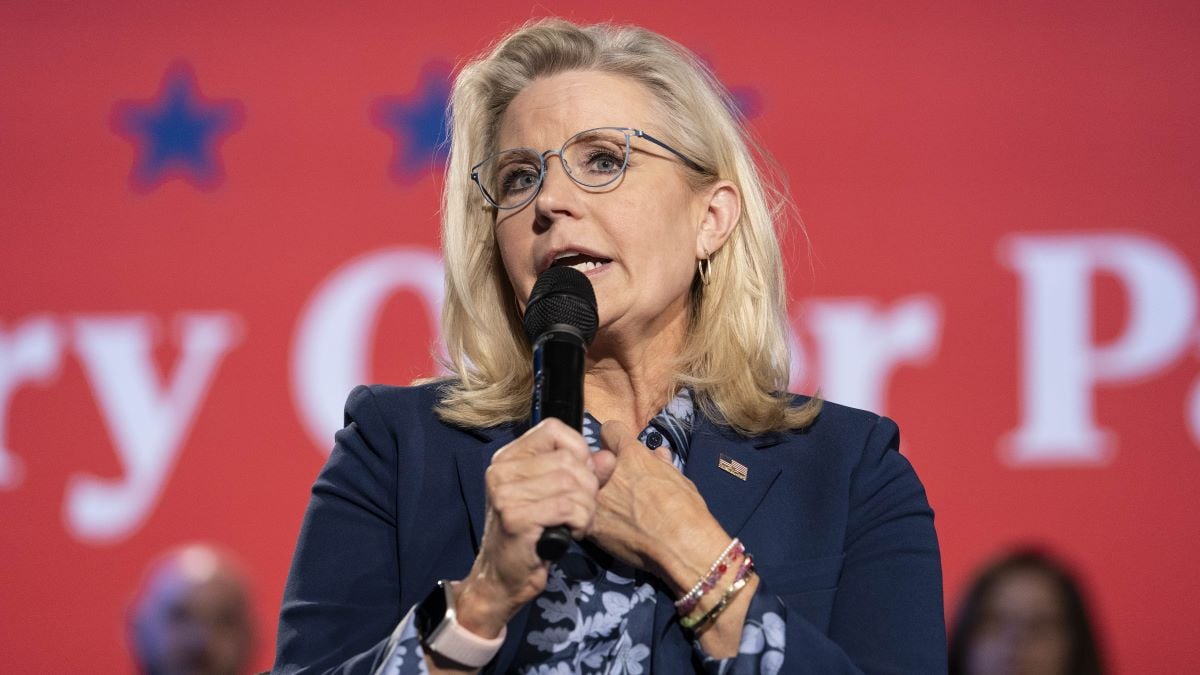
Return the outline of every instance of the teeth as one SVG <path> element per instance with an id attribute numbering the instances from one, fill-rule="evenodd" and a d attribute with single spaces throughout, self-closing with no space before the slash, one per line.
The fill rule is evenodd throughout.
<path id="1" fill-rule="evenodd" d="M 584 273 L 597 268 L 602 264 L 597 262 L 583 262 L 572 266 L 570 266 L 580 272 Z"/>
<path id="2" fill-rule="evenodd" d="M 563 258 L 575 256 L 580 254 L 575 251 L 565 251 L 554 257 L 556 261 Z"/>

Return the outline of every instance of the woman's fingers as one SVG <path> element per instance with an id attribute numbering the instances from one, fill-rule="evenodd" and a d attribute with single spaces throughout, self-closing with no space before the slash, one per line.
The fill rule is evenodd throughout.
<path id="1" fill-rule="evenodd" d="M 593 453 L 593 471 L 598 480 L 600 486 L 603 487 L 608 481 L 615 469 L 617 460 L 615 454 L 609 450 L 603 449 Z"/>
<path id="2" fill-rule="evenodd" d="M 593 463 L 591 453 L 581 435 L 558 420 L 546 420 L 498 453 L 485 475 L 489 500 L 505 536 L 524 540 L 550 526 L 566 524 L 575 537 L 584 537 L 591 528 L 599 480 L 592 469 Z"/>
<path id="3" fill-rule="evenodd" d="M 541 531 L 549 527 L 560 525 L 566 525 L 574 537 L 581 538 L 589 532 L 592 526 L 594 517 L 594 502 L 577 493 L 564 493 L 548 498 L 531 501 L 523 501 L 511 504 L 503 511 L 499 512 L 500 524 L 510 536 L 517 537 L 527 534 L 540 536 Z"/>
<path id="4" fill-rule="evenodd" d="M 601 427 L 601 436 L 602 446 L 606 448 L 619 458 L 626 452 L 634 451 L 652 454 L 657 458 L 664 461 L 669 465 L 673 465 L 671 451 L 666 447 L 661 445 L 653 451 L 643 445 L 624 423 L 617 421 L 605 422 Z M 607 476 L 602 479 L 602 484 L 607 482 Z M 611 470 L 607 473 L 611 475 Z"/>
<path id="5" fill-rule="evenodd" d="M 592 499 L 599 487 L 599 481 L 591 471 L 575 462 L 565 462 L 549 456 L 545 462 L 541 459 L 527 463 L 534 466 L 497 467 L 489 469 L 486 479 L 490 499 L 494 507 L 502 508 L 517 501 L 533 501 L 552 498 L 562 494 L 573 494 Z"/>
<path id="6" fill-rule="evenodd" d="M 710 517 L 706 505 L 693 484 L 673 466 L 670 449 L 661 446 L 652 451 L 640 442 L 624 424 L 610 421 L 601 427 L 601 439 L 607 449 L 596 453 L 597 470 L 603 486 L 598 493 L 595 520 L 590 535 L 603 549 L 640 569 L 657 569 L 672 551 L 685 550 L 680 540 L 692 536 L 690 527 L 681 527 L 680 523 L 701 522 Z"/>
<path id="7" fill-rule="evenodd" d="M 601 425 L 601 445 L 619 458 L 623 450 L 631 445 L 640 445 L 627 426 L 619 421 L 609 421 Z"/>
<path id="8" fill-rule="evenodd" d="M 599 481 L 594 472 L 592 454 L 586 442 L 578 432 L 557 419 L 548 418 L 497 453 L 484 476 L 491 504 L 505 520 L 505 530 L 514 534 L 516 529 L 528 530 L 566 523 L 576 536 L 582 536 L 590 527 L 595 495 L 599 488 Z M 567 509 L 564 504 L 569 501 L 584 509 L 582 513 Z M 529 512 L 525 504 L 542 505 L 541 511 Z"/>
<path id="9" fill-rule="evenodd" d="M 556 418 L 547 418 L 526 432 L 519 438 L 498 451 L 493 459 L 493 464 L 499 461 L 508 461 L 564 449 L 585 463 L 591 453 L 587 443 L 579 432 Z"/>
<path id="10" fill-rule="evenodd" d="M 595 510 L 594 490 L 590 492 L 572 487 L 564 489 L 563 484 L 553 476 L 544 476 L 521 484 L 511 484 L 500 486 L 492 498 L 492 507 L 503 536 L 512 540 L 525 540 L 522 546 L 531 546 L 545 528 L 565 524 L 576 539 L 586 536 L 592 527 Z"/>
<path id="11" fill-rule="evenodd" d="M 545 477 L 547 480 L 530 484 L 539 487 L 545 493 L 559 487 L 565 490 L 581 490 L 593 494 L 599 486 L 599 482 L 589 463 L 581 463 L 569 450 L 557 450 L 550 453 L 495 463 L 488 468 L 485 474 L 485 482 L 490 494 L 503 485 L 521 484 Z"/>
<path id="12" fill-rule="evenodd" d="M 500 614 L 509 617 L 522 605 L 540 593 L 546 583 L 548 564 L 536 555 L 536 541 L 546 527 L 565 524 L 576 538 L 584 537 L 592 528 L 599 482 L 591 468 L 593 464 L 587 443 L 577 431 L 556 419 L 547 419 L 531 429 L 496 453 L 485 475 L 488 508 L 481 548 L 468 578 L 485 588 L 492 588 L 491 593 L 505 598 Z"/>

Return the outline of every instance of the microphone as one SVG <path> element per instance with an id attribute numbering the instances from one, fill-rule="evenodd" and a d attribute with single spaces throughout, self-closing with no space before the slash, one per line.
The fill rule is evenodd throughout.
<path id="1" fill-rule="evenodd" d="M 534 425 L 549 417 L 557 418 L 581 433 L 583 420 L 583 382 L 586 348 L 593 340 L 598 324 L 595 295 L 591 283 L 584 274 L 570 267 L 551 267 L 538 276 L 526 306 L 523 325 L 532 346 L 533 376 L 532 409 L 531 419 Z M 535 548 L 540 558 L 549 561 L 559 560 L 572 542 L 569 530 L 564 524 L 545 528 Z"/>

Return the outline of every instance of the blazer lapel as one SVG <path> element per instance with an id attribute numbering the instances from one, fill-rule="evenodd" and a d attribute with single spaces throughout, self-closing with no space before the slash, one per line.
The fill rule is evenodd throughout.
<path id="1" fill-rule="evenodd" d="M 497 451 L 517 437 L 513 428 L 483 430 L 490 433 L 484 437 L 485 442 L 482 446 L 464 449 L 456 453 L 456 462 L 461 494 L 466 504 L 473 535 L 473 547 L 478 552 L 482 537 L 486 511 L 486 489 L 484 477 L 487 469 Z"/>
<path id="2" fill-rule="evenodd" d="M 756 509 L 782 470 L 780 458 L 765 448 L 778 444 L 780 436 L 772 434 L 749 438 L 740 436 L 728 429 L 716 426 L 702 416 L 698 416 L 684 473 L 696 486 L 711 512 L 728 534 L 736 537 L 746 522 Z M 724 458 L 733 471 L 738 471 L 737 464 L 744 468 L 744 480 L 721 466 Z"/>

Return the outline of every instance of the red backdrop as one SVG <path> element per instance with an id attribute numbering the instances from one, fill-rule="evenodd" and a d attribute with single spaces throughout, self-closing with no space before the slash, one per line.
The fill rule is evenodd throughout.
<path id="1" fill-rule="evenodd" d="M 784 170 L 811 237 L 812 264 L 802 236 L 788 239 L 798 387 L 896 418 L 935 508 L 951 609 L 975 566 L 1006 545 L 1027 540 L 1048 544 L 1079 568 L 1093 598 L 1107 650 L 1121 672 L 1180 672 L 1200 658 L 1196 481 L 1200 474 L 1200 379 L 1196 292 L 1200 269 L 1198 13 L 1195 3 L 688 3 L 686 9 L 622 2 L 484 8 L 452 1 L 345 5 L 322 3 L 5 3 L 0 8 L 0 428 L 0 648 L 8 672 L 112 672 L 131 668 L 124 637 L 124 611 L 149 559 L 185 541 L 208 540 L 238 552 L 252 573 L 260 636 L 256 667 L 269 667 L 278 602 L 310 484 L 324 460 L 345 394 L 356 380 L 403 382 L 432 371 L 440 281 L 437 252 L 438 134 L 450 66 L 533 15 L 639 22 L 691 46 L 714 66 Z"/>

